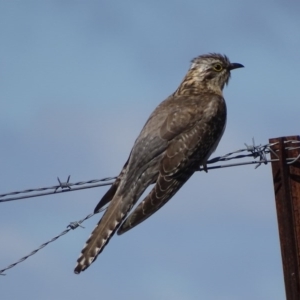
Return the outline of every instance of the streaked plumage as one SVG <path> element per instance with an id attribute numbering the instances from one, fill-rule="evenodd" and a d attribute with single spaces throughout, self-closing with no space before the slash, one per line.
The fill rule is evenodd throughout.
<path id="1" fill-rule="evenodd" d="M 129 157 L 117 179 L 95 208 L 95 212 L 106 204 L 110 202 L 109 206 L 88 240 L 77 261 L 77 265 L 74 271 L 78 274 L 83 271 L 96 259 L 115 232 L 122 234 L 142 222 L 163 206 L 183 185 L 201 165 L 206 166 L 206 161 L 217 146 L 225 129 L 226 121 L 226 105 L 222 93 L 224 85 L 228 83 L 230 76 L 230 70 L 244 66 L 230 62 L 227 57 L 219 54 L 209 54 L 200 56 L 194 59 L 190 68 L 183 81 L 175 92 L 159 105 L 150 116 L 144 127 L 135 142 Z M 128 213 L 148 186 L 153 183 L 155 184 L 152 190 L 127 218 Z"/>

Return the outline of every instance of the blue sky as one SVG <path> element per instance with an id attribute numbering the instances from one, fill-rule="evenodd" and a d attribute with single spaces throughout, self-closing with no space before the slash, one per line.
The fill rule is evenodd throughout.
<path id="1" fill-rule="evenodd" d="M 0 1 L 0 129 L 1 146 L 0 151 L 0 193 L 31 188 L 55 185 L 57 175 L 64 181 L 70 173 L 72 182 L 117 175 L 128 156 L 134 141 L 149 115 L 157 105 L 176 89 L 187 71 L 191 59 L 207 52 L 225 53 L 233 62 L 242 63 L 246 68 L 234 71 L 229 85 L 224 92 L 228 108 L 228 119 L 226 131 L 217 150 L 212 157 L 242 148 L 254 137 L 257 143 L 266 144 L 269 138 L 299 134 L 299 120 L 300 20 L 299 15 L 300 3 L 293 1 L 221 1 L 187 1 Z M 256 169 L 251 165 L 195 174 L 167 205 L 140 226 L 121 236 L 115 236 L 94 264 L 85 272 L 78 276 L 73 273 L 75 263 L 84 243 L 98 220 L 98 215 L 84 223 L 85 229 L 78 228 L 47 247 L 0 278 L 2 299 L 96 299 L 188 299 L 225 300 L 284 299 L 284 288 L 270 164 Z M 0 217 L 0 269 L 17 260 L 60 232 L 72 221 L 79 220 L 92 211 L 107 188 L 103 187 L 60 195 L 22 200 L 1 204 Z"/>

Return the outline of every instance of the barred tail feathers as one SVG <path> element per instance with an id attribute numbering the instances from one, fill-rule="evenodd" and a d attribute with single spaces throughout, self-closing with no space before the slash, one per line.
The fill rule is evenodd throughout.
<path id="1" fill-rule="evenodd" d="M 77 264 L 74 270 L 75 273 L 78 274 L 88 268 L 97 257 L 102 251 L 116 231 L 127 214 L 127 211 L 123 211 L 122 206 L 122 196 L 117 198 L 113 199 L 113 201 L 91 234 L 77 261 Z"/>

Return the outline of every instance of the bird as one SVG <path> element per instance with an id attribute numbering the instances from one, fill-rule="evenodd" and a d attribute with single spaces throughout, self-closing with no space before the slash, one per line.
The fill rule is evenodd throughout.
<path id="1" fill-rule="evenodd" d="M 199 170 L 201 166 L 207 171 L 206 163 L 209 157 L 215 150 L 225 130 L 227 114 L 226 104 L 223 95 L 223 88 L 229 81 L 232 70 L 244 67 L 241 63 L 231 63 L 227 56 L 216 53 L 209 53 L 197 57 L 193 59 L 187 73 L 178 88 L 167 99 L 160 103 L 150 116 L 136 139 L 128 159 L 117 178 L 95 208 L 95 213 L 108 204 L 107 209 L 91 234 L 80 254 L 74 272 L 78 274 L 85 270 L 93 263 L 115 233 L 119 235 L 128 231 L 145 220 L 167 203 L 194 173 Z M 154 184 L 153 188 L 140 204 L 129 214 L 132 208 L 137 202 L 147 187 Z"/>

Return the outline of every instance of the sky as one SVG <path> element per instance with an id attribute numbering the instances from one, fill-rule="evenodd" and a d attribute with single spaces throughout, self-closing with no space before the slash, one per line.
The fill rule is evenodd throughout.
<path id="1" fill-rule="evenodd" d="M 244 143 L 250 144 L 254 136 L 256 144 L 267 144 L 269 138 L 299 134 L 299 118 L 300 22 L 298 1 L 269 0 L 261 1 L 188 0 L 184 1 L 4 1 L 0 2 L 0 140 L 0 193 L 57 185 L 57 177 L 64 181 L 71 174 L 71 183 L 117 175 L 129 155 L 132 146 L 143 125 L 154 108 L 177 88 L 189 67 L 191 59 L 201 54 L 212 52 L 226 54 L 232 62 L 242 63 L 245 68 L 232 71 L 231 81 L 224 91 L 228 112 L 226 131 L 213 157 L 245 147 Z M 145 222 L 122 236 L 115 236 L 91 267 L 79 275 L 73 273 L 76 260 L 86 240 L 101 216 L 95 216 L 84 223 L 83 227 L 70 232 L 22 263 L 9 270 L 0 279 L 2 299 L 138 299 L 275 300 L 285 299 L 285 294 L 271 170 L 270 164 L 255 169 L 253 165 L 196 173 L 173 198 L 170 202 Z M 64 230 L 70 222 L 80 220 L 92 211 L 108 187 L 100 187 L 87 190 L 2 203 L 0 213 L 0 269 L 5 268 Z"/>

